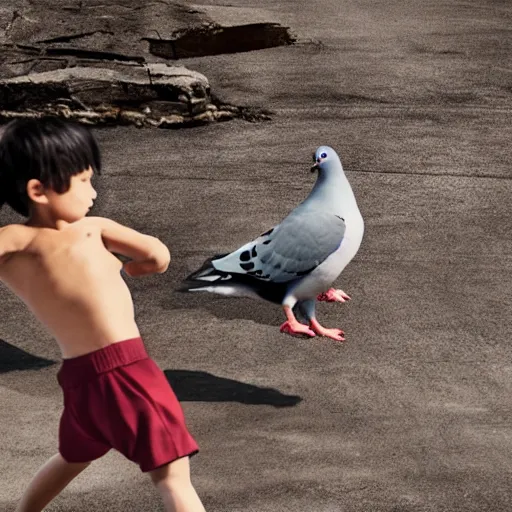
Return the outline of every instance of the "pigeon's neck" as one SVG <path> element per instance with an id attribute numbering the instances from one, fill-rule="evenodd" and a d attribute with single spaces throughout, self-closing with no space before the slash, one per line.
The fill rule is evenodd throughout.
<path id="1" fill-rule="evenodd" d="M 357 204 L 351 187 L 344 173 L 341 173 L 336 176 L 332 176 L 319 175 L 316 183 L 306 201 L 313 203 L 318 203 L 319 208 L 328 208 L 338 214 L 346 213 L 350 209 L 357 209 Z"/>

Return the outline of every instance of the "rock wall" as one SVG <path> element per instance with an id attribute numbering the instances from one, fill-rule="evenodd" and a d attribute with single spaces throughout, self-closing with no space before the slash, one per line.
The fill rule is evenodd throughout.
<path id="1" fill-rule="evenodd" d="M 168 61 L 186 57 L 253 50 L 293 43 L 294 39 L 285 28 L 273 23 L 257 23 L 234 27 L 221 27 L 205 14 L 178 3 L 165 1 L 121 0 L 114 2 L 95 0 L 47 0 L 34 5 L 28 0 L 4 0 L 0 10 L 0 121 L 22 116 L 37 116 L 50 113 L 94 124 L 127 123 L 142 127 L 175 127 L 242 117 L 249 120 L 268 119 L 270 114 L 260 109 L 221 104 L 212 95 L 207 77 L 184 67 L 168 65 Z"/>

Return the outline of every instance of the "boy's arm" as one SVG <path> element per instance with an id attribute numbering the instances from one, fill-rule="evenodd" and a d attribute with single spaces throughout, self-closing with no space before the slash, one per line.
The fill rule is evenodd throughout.
<path id="1" fill-rule="evenodd" d="M 10 254 L 12 254 L 12 244 L 9 238 L 7 230 L 8 226 L 0 228 L 0 265 L 5 261 Z"/>
<path id="2" fill-rule="evenodd" d="M 170 251 L 158 238 L 146 235 L 106 218 L 96 217 L 91 219 L 100 227 L 103 240 L 107 249 L 111 252 L 127 257 L 130 261 L 124 263 L 123 267 L 126 273 L 132 277 L 156 273 L 162 273 L 166 271 L 170 262 Z"/>
<path id="3" fill-rule="evenodd" d="M 28 246 L 32 239 L 33 235 L 32 231 L 24 226 L 12 224 L 12 225 L 5 226 L 0 228 L 0 265 L 6 261 L 13 254 L 24 250 Z"/>

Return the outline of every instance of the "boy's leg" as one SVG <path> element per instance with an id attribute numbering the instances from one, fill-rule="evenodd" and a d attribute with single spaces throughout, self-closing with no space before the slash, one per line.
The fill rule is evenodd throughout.
<path id="1" fill-rule="evenodd" d="M 205 509 L 200 500 L 190 480 L 190 472 L 189 457 L 183 457 L 171 463 L 150 472 L 151 479 L 162 496 L 166 512 L 205 512 Z"/>
<path id="2" fill-rule="evenodd" d="M 89 466 L 90 462 L 82 463 L 67 463 L 59 453 L 50 459 L 36 474 L 29 485 L 16 509 L 16 512 L 41 512 L 48 503 L 54 498 L 79 474 Z"/>

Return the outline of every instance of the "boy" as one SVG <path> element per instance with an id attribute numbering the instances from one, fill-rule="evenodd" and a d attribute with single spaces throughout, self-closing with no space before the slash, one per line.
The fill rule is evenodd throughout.
<path id="1" fill-rule="evenodd" d="M 139 465 L 143 472 L 148 472 L 162 497 L 167 512 L 205 512 L 190 480 L 189 457 L 198 452 L 198 446 L 187 430 L 181 408 L 162 371 L 146 353 L 135 321 L 131 294 L 120 273 L 122 268 L 131 277 L 165 272 L 170 262 L 170 251 L 156 238 L 144 235 L 105 218 L 86 217 L 97 195 L 90 178 L 101 169 L 100 152 L 92 135 L 85 127 L 49 117 L 38 120 L 14 120 L 0 130 L 0 207 L 4 202 L 29 220 L 24 224 L 13 224 L 0 228 L 0 280 L 23 300 L 34 314 L 50 331 L 59 345 L 63 359 L 57 378 L 64 395 L 64 409 L 59 426 L 59 453 L 50 459 L 34 477 L 17 508 L 18 512 L 40 511 L 92 462 L 114 448 Z M 124 264 L 112 253 L 124 255 L 130 260 Z"/>

